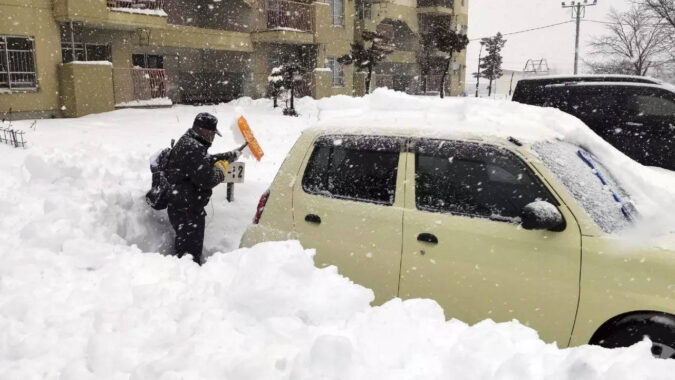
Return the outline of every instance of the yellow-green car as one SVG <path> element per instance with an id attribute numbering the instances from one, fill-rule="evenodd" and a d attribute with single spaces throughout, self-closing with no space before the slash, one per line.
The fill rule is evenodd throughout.
<path id="1" fill-rule="evenodd" d="M 628 346 L 649 336 L 654 343 L 652 351 L 656 357 L 675 358 L 675 244 L 667 243 L 665 248 L 647 248 L 618 238 L 619 232 L 629 227 L 637 215 L 626 194 L 596 157 L 577 146 L 556 139 L 526 145 L 516 139 L 449 134 L 420 135 L 420 131 L 382 128 L 315 129 L 305 131 L 292 149 L 260 203 L 255 219 L 240 242 L 246 248 L 264 241 L 296 239 L 317 251 L 315 261 L 318 266 L 336 265 L 344 276 L 374 290 L 377 305 L 395 297 L 435 299 L 444 309 L 447 317 L 474 323 L 489 318 L 498 321 L 516 320 L 537 330 L 543 340 L 557 342 L 560 347 L 590 343 L 609 347 Z"/>

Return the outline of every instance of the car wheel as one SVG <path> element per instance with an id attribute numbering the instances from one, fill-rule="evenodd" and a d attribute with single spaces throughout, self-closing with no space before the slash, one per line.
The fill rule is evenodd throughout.
<path id="1" fill-rule="evenodd" d="M 598 341 L 599 345 L 607 348 L 628 347 L 643 340 L 646 335 L 652 342 L 652 347 L 651 351 L 655 358 L 670 359 L 675 359 L 675 326 L 650 322 L 646 321 L 642 322 L 633 322 L 622 326 L 620 325 L 609 335 L 605 338 Z"/>

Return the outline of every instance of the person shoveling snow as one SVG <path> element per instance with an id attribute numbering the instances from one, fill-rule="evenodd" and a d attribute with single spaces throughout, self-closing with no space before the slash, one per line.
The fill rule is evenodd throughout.
<path id="1" fill-rule="evenodd" d="M 204 208 L 208 203 L 212 194 L 212 189 L 225 181 L 229 164 L 235 161 L 240 157 L 242 148 L 224 153 L 210 155 L 206 152 L 211 145 L 216 135 L 222 136 L 217 128 L 218 119 L 209 113 L 199 113 L 195 119 L 193 125 L 178 141 L 169 154 L 168 162 L 167 179 L 170 184 L 167 210 L 170 222 L 176 233 L 174 252 L 179 258 L 188 253 L 196 263 L 201 264 L 206 212 Z"/>

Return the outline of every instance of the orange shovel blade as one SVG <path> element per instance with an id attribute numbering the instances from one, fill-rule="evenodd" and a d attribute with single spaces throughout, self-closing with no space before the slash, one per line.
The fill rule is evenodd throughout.
<path id="1" fill-rule="evenodd" d="M 262 149 L 254 136 L 252 131 L 246 119 L 242 115 L 238 120 L 238 126 L 246 142 L 248 142 L 248 146 L 252 153 L 255 158 L 256 158 L 259 162 L 264 155 L 264 153 Z"/>

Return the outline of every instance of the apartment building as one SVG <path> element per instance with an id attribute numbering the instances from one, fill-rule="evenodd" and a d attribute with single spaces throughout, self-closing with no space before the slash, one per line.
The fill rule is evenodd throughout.
<path id="1" fill-rule="evenodd" d="M 422 83 L 426 83 L 429 92 L 437 91 L 438 73 L 430 73 L 424 82 L 419 79 L 419 30 L 439 18 L 445 18 L 458 27 L 467 27 L 467 0 L 120 0 L 0 0 L 0 117 L 11 112 L 13 118 L 74 117 L 132 106 L 155 106 L 174 103 L 207 103 L 227 101 L 240 96 L 262 97 L 266 94 L 270 69 L 286 62 L 300 63 L 308 70 L 299 95 L 319 98 L 339 94 L 360 95 L 365 92 L 364 75 L 338 63 L 337 58 L 349 52 L 351 43 L 360 38 L 362 30 L 372 30 L 387 34 L 397 48 L 377 69 L 372 87 L 384 86 L 411 93 L 425 93 Z M 460 94 L 464 86 L 465 57 L 462 52 L 453 65 L 448 86 L 449 94 Z"/>

